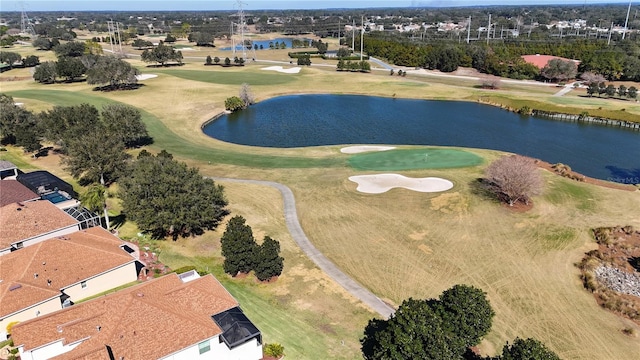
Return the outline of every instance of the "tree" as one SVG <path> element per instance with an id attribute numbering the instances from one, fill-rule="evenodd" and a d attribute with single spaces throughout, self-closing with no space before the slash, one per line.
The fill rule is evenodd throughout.
<path id="1" fill-rule="evenodd" d="M 594 82 L 589 84 L 587 89 L 587 93 L 591 98 L 593 95 L 594 94 L 599 94 L 599 88 L 598 83 L 597 83 Z"/>
<path id="2" fill-rule="evenodd" d="M 98 57 L 96 63 L 87 70 L 87 83 L 92 85 L 97 84 L 108 84 L 109 89 L 116 89 L 134 84 L 138 81 L 136 77 L 139 73 L 137 69 L 131 66 L 129 63 L 114 56 L 108 55 L 110 56 L 102 56 Z"/>
<path id="3" fill-rule="evenodd" d="M 492 319 L 495 314 L 483 291 L 472 286 L 464 285 L 456 285 L 441 294 L 438 302 L 434 309 L 442 319 L 445 330 L 455 334 L 465 348 L 477 345 L 481 340 L 489 331 L 492 325 Z"/>
<path id="4" fill-rule="evenodd" d="M 79 179 L 83 182 L 98 182 L 103 185 L 108 184 L 116 180 L 124 171 L 126 167 L 126 162 L 130 157 L 125 151 L 124 143 L 120 139 L 110 136 L 103 126 L 97 126 L 90 131 L 86 132 L 79 136 L 71 138 L 67 140 L 67 153 L 62 160 L 66 170 L 70 172 L 75 178 Z"/>
<path id="5" fill-rule="evenodd" d="M 456 352 L 450 347 L 450 340 L 443 330 L 442 320 L 433 310 L 425 300 L 415 300 L 410 298 L 402 303 L 393 315 L 387 320 L 372 319 L 365 328 L 364 336 L 360 341 L 364 359 L 395 359 L 399 360 L 410 359 L 438 359 L 447 360 L 456 358 Z"/>
<path id="6" fill-rule="evenodd" d="M 212 57 L 209 55 L 208 54 L 205 61 L 205 65 L 212 65 Z"/>
<path id="7" fill-rule="evenodd" d="M 104 185 L 95 183 L 90 185 L 85 193 L 81 194 L 80 199 L 82 205 L 93 212 L 102 211 L 104 212 L 104 215 L 107 229 L 110 229 L 110 224 L 108 212 L 106 204 L 106 199 L 105 195 L 106 191 Z"/>
<path id="8" fill-rule="evenodd" d="M 245 108 L 255 103 L 255 98 L 248 83 L 243 83 L 239 92 L 239 97 L 243 102 L 245 106 L 244 105 Z"/>
<path id="9" fill-rule="evenodd" d="M 195 32 L 190 34 L 189 35 L 188 40 L 196 43 L 196 46 L 213 46 L 214 44 L 214 35 L 208 32 Z"/>
<path id="10" fill-rule="evenodd" d="M 616 93 L 616 87 L 612 84 L 610 84 L 606 87 L 605 92 L 608 97 L 611 97 L 615 95 Z"/>
<path id="11" fill-rule="evenodd" d="M 363 72 L 370 72 L 371 70 L 370 65 L 368 61 L 362 60 L 362 61 L 358 63 L 360 68 L 360 71 Z"/>
<path id="12" fill-rule="evenodd" d="M 69 82 L 84 75 L 86 71 L 86 68 L 80 59 L 76 57 L 60 57 L 56 63 L 56 71 L 58 76 L 66 78 Z"/>
<path id="13" fill-rule="evenodd" d="M 136 48 L 137 50 L 141 50 L 144 48 L 149 48 L 153 46 L 153 43 L 150 41 L 145 40 L 141 39 L 136 39 L 132 42 L 132 46 Z"/>
<path id="14" fill-rule="evenodd" d="M 29 55 L 23 59 L 23 66 L 26 67 L 33 67 L 38 65 L 39 63 L 40 65 L 39 57 L 34 55 Z"/>
<path id="15" fill-rule="evenodd" d="M 236 215 L 229 220 L 225 231 L 221 238 L 221 248 L 222 254 L 225 258 L 223 264 L 224 272 L 234 277 L 239 273 L 248 273 L 254 269 L 254 263 L 258 247 L 253 236 L 251 227 L 245 224 L 245 220 L 242 216 Z"/>
<path id="16" fill-rule="evenodd" d="M 571 79 L 575 77 L 577 73 L 577 66 L 575 62 L 571 61 L 567 61 L 559 59 L 552 59 L 541 69 L 540 74 L 547 79 L 554 81 L 565 81 Z"/>
<path id="17" fill-rule="evenodd" d="M 592 73 L 594 72 L 583 72 L 580 77 L 585 83 L 585 84 L 590 85 L 595 84 L 596 86 L 600 83 L 604 82 L 606 80 L 603 75 Z"/>
<path id="18" fill-rule="evenodd" d="M 225 109 L 232 112 L 243 109 L 246 107 L 245 102 L 240 98 L 236 96 L 228 97 L 225 101 Z"/>
<path id="19" fill-rule="evenodd" d="M 224 65 L 226 66 L 230 66 L 231 62 L 230 58 L 228 57 L 227 56 L 224 60 Z"/>
<path id="20" fill-rule="evenodd" d="M 46 61 L 41 64 L 37 66 L 35 71 L 33 73 L 33 80 L 34 80 L 42 84 L 53 84 L 58 76 L 58 68 L 56 65 L 55 61 Z"/>
<path id="21" fill-rule="evenodd" d="M 254 265 L 255 275 L 260 281 L 264 281 L 270 279 L 275 276 L 279 276 L 282 272 L 284 259 L 280 255 L 280 245 L 278 241 L 273 239 L 269 236 L 265 236 L 262 245 L 257 246 Z"/>
<path id="22" fill-rule="evenodd" d="M 133 220 L 142 231 L 150 233 L 154 238 L 162 238 L 169 235 L 175 240 L 179 236 L 187 236 L 200 234 L 205 230 L 211 230 L 216 228 L 227 213 L 223 187 L 214 183 L 214 181 L 203 177 L 196 168 L 190 168 L 184 163 L 173 160 L 171 155 L 164 151 L 154 156 L 143 150 L 138 156 L 137 160 L 129 165 L 126 176 L 121 177 L 118 182 L 120 189 L 119 195 L 122 202 L 123 211 L 129 219 Z"/>
<path id="23" fill-rule="evenodd" d="M 22 57 L 19 53 L 2 51 L 1 53 L 0 51 L 0 62 L 7 64 L 11 68 L 13 68 L 16 63 L 20 61 Z"/>
<path id="24" fill-rule="evenodd" d="M 344 70 L 346 65 L 344 60 L 341 57 L 338 61 L 337 65 L 337 69 L 338 71 L 342 71 Z"/>
<path id="25" fill-rule="evenodd" d="M 157 46 L 152 49 L 147 49 L 141 54 L 141 58 L 144 62 L 153 63 L 153 62 L 158 63 L 162 66 L 164 66 L 170 61 L 174 61 L 181 64 L 183 57 L 181 52 L 176 50 L 171 46 L 164 45 L 161 41 L 158 46 Z"/>
<path id="26" fill-rule="evenodd" d="M 87 104 L 71 106 L 64 107 L 60 106 L 56 106 L 51 110 L 42 112 L 38 114 L 39 120 L 39 126 L 45 138 L 51 142 L 60 145 L 62 152 L 66 152 L 66 146 L 68 142 L 80 137 L 84 134 L 91 132 L 100 125 L 100 121 L 98 109 L 91 105 Z"/>
<path id="27" fill-rule="evenodd" d="M 59 59 L 65 57 L 79 57 L 85 54 L 85 45 L 83 42 L 75 41 L 71 41 L 66 43 L 58 45 L 54 47 L 54 51 L 56 55 Z"/>
<path id="28" fill-rule="evenodd" d="M 635 99 L 637 96 L 637 91 L 638 91 L 636 87 L 634 86 L 632 86 L 628 88 L 627 92 L 627 96 L 632 99 Z"/>
<path id="29" fill-rule="evenodd" d="M 542 178 L 533 160 L 519 155 L 513 155 L 500 158 L 489 165 L 485 171 L 486 179 L 501 200 L 506 201 L 511 206 L 520 201 L 528 204 L 531 196 L 535 195 L 541 192 L 543 183 Z"/>
<path id="30" fill-rule="evenodd" d="M 350 49 L 345 47 L 341 47 L 337 52 L 337 57 L 339 58 L 343 58 L 348 57 L 351 55 L 351 51 Z"/>
<path id="31" fill-rule="evenodd" d="M 49 39 L 45 37 L 36 37 L 32 44 L 36 49 L 41 50 L 51 50 L 53 47 L 55 43 L 53 42 Z"/>
<path id="32" fill-rule="evenodd" d="M 214 62 L 215 64 L 219 64 L 220 60 L 220 58 L 216 56 L 215 58 L 214 56 Z"/>
<path id="33" fill-rule="evenodd" d="M 108 104 L 103 107 L 101 113 L 102 120 L 109 135 L 119 140 L 128 148 L 136 147 L 141 145 L 148 144 L 151 140 L 146 129 L 145 125 L 142 121 L 142 117 L 140 112 L 137 108 L 123 104 Z"/>
<path id="34" fill-rule="evenodd" d="M 617 91 L 618 95 L 621 97 L 622 97 L 626 96 L 627 92 L 627 90 L 626 86 L 621 84 L 618 88 Z"/>
<path id="35" fill-rule="evenodd" d="M 516 338 L 512 345 L 506 344 L 503 348 L 502 354 L 499 360 L 560 360 L 559 356 L 549 349 L 539 341 L 531 338 L 525 339 Z"/>
<path id="36" fill-rule="evenodd" d="M 40 136 L 37 129 L 37 119 L 32 113 L 22 107 L 15 104 L 12 97 L 4 94 L 0 94 L 0 142 L 8 144 L 15 144 L 22 147 L 25 152 L 33 152 L 41 149 Z"/>

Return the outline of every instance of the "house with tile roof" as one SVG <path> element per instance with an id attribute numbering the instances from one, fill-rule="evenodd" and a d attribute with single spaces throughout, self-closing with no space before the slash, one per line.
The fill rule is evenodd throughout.
<path id="1" fill-rule="evenodd" d="M 0 207 L 13 203 L 20 202 L 25 202 L 32 201 L 40 199 L 40 196 L 35 193 L 16 180 L 5 180 L 0 182 Z"/>
<path id="2" fill-rule="evenodd" d="M 124 248 L 127 244 L 99 226 L 46 240 L 0 257 L 0 340 L 7 337 L 7 324 L 24 321 L 51 313 L 80 300 L 137 280 L 138 271 L 137 260 Z"/>
<path id="3" fill-rule="evenodd" d="M 54 237 L 66 235 L 80 230 L 80 223 L 71 216 L 48 201 L 33 201 L 31 202 L 16 202 L 0 207 L 0 257 L 9 253 Z"/>
<path id="4" fill-rule="evenodd" d="M 17 176 L 21 173 L 20 172 L 16 165 L 8 161 L 4 160 L 0 160 L 0 180 L 10 179 L 15 180 Z"/>
<path id="5" fill-rule="evenodd" d="M 12 329 L 12 338 L 23 360 L 53 359 L 57 360 L 74 359 L 117 359 L 121 360 L 146 359 L 262 359 L 262 344 L 261 333 L 243 313 L 238 303 L 213 275 L 181 277 L 173 273 L 117 292 L 75 305 L 45 316 L 18 324 Z"/>

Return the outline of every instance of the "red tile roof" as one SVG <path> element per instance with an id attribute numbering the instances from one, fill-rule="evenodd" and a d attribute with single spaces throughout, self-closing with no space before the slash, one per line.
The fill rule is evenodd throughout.
<path id="1" fill-rule="evenodd" d="M 96 227 L 70 234 L 62 238 L 53 238 L 10 253 L 0 257 L 0 291 L 0 316 L 3 317 L 58 295 L 62 289 L 99 274 L 134 261 L 132 257 L 119 247 L 124 242 L 102 228 Z M 18 289 L 11 290 L 12 286 L 21 285 Z"/>
<path id="2" fill-rule="evenodd" d="M 559 59 L 565 61 L 571 61 L 576 62 L 577 65 L 581 62 L 579 61 L 556 56 L 546 55 L 534 54 L 536 55 L 525 55 L 521 56 L 525 62 L 532 64 L 541 69 L 546 66 L 549 61 L 555 59 Z"/>
<path id="3" fill-rule="evenodd" d="M 0 207 L 13 203 L 22 202 L 39 199 L 40 197 L 35 193 L 20 183 L 16 180 L 2 180 L 0 183 Z"/>
<path id="4" fill-rule="evenodd" d="M 78 223 L 78 221 L 48 201 L 34 201 L 26 203 L 13 203 L 0 207 L 0 249 L 6 249 L 16 242 L 50 232 L 68 227 Z"/>
<path id="5" fill-rule="evenodd" d="M 16 325 L 12 331 L 12 337 L 16 346 L 23 345 L 26 351 L 57 340 L 62 340 L 66 344 L 82 339 L 86 339 L 73 350 L 53 358 L 58 360 L 67 359 L 109 359 L 106 348 L 110 348 L 115 358 L 134 359 L 155 359 L 163 357 L 222 333 L 211 316 L 236 307 L 238 303 L 211 274 L 183 284 L 176 274 L 169 275 L 83 303 L 78 304 L 54 313 Z"/>

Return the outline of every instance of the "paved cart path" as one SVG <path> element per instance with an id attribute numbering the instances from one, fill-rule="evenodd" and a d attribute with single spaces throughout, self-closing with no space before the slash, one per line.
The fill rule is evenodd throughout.
<path id="1" fill-rule="evenodd" d="M 208 177 L 216 181 L 220 181 L 253 184 L 273 187 L 280 191 L 283 197 L 284 205 L 284 215 L 286 224 L 294 240 L 303 251 L 319 268 L 351 294 L 363 302 L 386 319 L 396 311 L 393 308 L 385 303 L 379 298 L 347 275 L 343 272 L 317 249 L 308 239 L 300 225 L 297 214 L 294 195 L 290 189 L 286 186 L 276 182 L 256 180 L 227 178 L 221 177 Z"/>

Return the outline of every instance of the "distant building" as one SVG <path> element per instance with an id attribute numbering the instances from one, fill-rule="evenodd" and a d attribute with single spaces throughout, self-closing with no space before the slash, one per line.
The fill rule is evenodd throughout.
<path id="1" fill-rule="evenodd" d="M 7 324 L 24 321 L 51 313 L 80 300 L 136 280 L 139 271 L 136 260 L 125 247 L 126 243 L 101 228 L 97 227 L 53 238 L 0 257 L 0 339 L 6 338 Z"/>
<path id="2" fill-rule="evenodd" d="M 229 293 L 212 275 L 200 277 L 194 272 L 191 277 L 179 277 L 175 273 L 95 299 L 69 307 L 57 312 L 18 324 L 12 329 L 12 338 L 23 360 L 106 359 L 213 359 L 227 360 L 238 359 L 257 360 L 262 358 L 262 344 L 261 333 L 242 312 L 237 301 Z"/>

